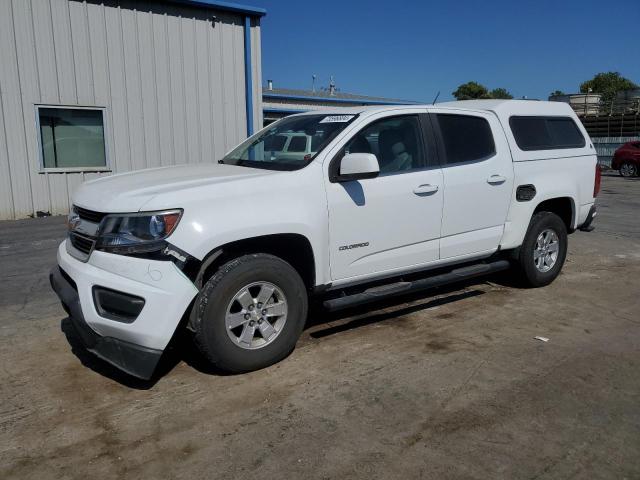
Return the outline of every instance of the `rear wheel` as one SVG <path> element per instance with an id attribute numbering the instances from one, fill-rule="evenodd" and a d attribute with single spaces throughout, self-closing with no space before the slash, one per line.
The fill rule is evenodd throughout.
<path id="1" fill-rule="evenodd" d="M 282 259 L 268 254 L 252 254 L 237 258 L 223 265 L 204 286 L 194 306 L 195 319 L 192 325 L 195 331 L 195 342 L 203 356 L 216 367 L 229 372 L 244 372 L 263 368 L 279 361 L 288 355 L 293 349 L 306 321 L 307 311 L 307 294 L 304 283 L 295 269 Z"/>
<path id="2" fill-rule="evenodd" d="M 637 176 L 638 172 L 638 168 L 635 164 L 628 162 L 624 162 L 621 166 L 619 171 L 620 175 L 626 178 Z"/>
<path id="3" fill-rule="evenodd" d="M 566 258 L 568 241 L 567 240 L 567 230 L 565 224 L 559 216 L 550 212 L 538 212 L 532 218 L 527 232 L 518 254 L 518 263 L 521 278 L 527 286 L 540 287 L 550 284 L 559 274 Z"/>

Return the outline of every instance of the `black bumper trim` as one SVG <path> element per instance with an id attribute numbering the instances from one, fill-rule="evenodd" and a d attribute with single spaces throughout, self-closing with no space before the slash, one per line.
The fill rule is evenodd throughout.
<path id="1" fill-rule="evenodd" d="M 579 227 L 580 230 L 586 232 L 590 232 L 594 230 L 595 228 L 592 224 L 595 217 L 597 213 L 597 210 L 595 204 L 590 208 L 587 218 L 583 224 Z"/>
<path id="2" fill-rule="evenodd" d="M 92 293 L 95 308 L 99 315 L 105 318 L 123 323 L 131 324 L 137 319 L 145 304 L 145 300 L 141 297 L 122 292 L 109 288 L 97 286 L 93 286 Z"/>
<path id="3" fill-rule="evenodd" d="M 66 277 L 65 273 L 59 266 L 55 266 L 50 273 L 50 282 L 53 289 L 60 299 L 65 310 L 69 315 L 72 324 L 85 348 L 98 357 L 129 374 L 138 378 L 146 380 L 150 379 L 162 355 L 163 351 L 137 345 L 111 337 L 103 337 L 90 328 L 84 318 L 81 308 L 77 289 Z"/>

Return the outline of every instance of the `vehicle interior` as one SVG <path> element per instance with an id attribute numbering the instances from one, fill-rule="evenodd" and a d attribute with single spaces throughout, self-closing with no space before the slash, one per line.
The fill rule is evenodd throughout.
<path id="1" fill-rule="evenodd" d="M 362 130 L 345 146 L 345 153 L 371 153 L 377 156 L 381 173 L 395 172 L 409 170 L 416 167 L 419 160 L 418 133 L 413 123 L 406 118 L 393 118 L 375 122 Z"/>

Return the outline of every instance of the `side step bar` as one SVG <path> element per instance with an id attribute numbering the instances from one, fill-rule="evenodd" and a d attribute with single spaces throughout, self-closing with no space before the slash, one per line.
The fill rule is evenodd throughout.
<path id="1" fill-rule="evenodd" d="M 460 268 L 454 269 L 449 272 L 409 282 L 405 281 L 369 288 L 363 292 L 327 300 L 323 302 L 324 307 L 330 311 L 335 311 L 343 309 L 362 305 L 386 298 L 398 295 L 442 286 L 461 281 L 478 276 L 485 275 L 505 270 L 510 268 L 510 262 L 507 260 L 498 260 L 488 263 L 483 263 Z"/>

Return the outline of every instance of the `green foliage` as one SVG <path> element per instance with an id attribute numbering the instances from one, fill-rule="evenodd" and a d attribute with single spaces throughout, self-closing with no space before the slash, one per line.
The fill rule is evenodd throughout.
<path id="1" fill-rule="evenodd" d="M 560 90 L 556 90 L 552 92 L 551 92 L 550 96 L 559 96 L 566 95 L 566 93 Z"/>
<path id="2" fill-rule="evenodd" d="M 592 92 L 601 94 L 601 99 L 606 102 L 612 101 L 616 96 L 617 92 L 630 89 L 639 88 L 637 84 L 628 79 L 621 76 L 619 72 L 603 72 L 597 74 L 591 79 L 584 82 L 580 85 L 580 91 L 583 93 L 588 93 L 590 89 Z"/>
<path id="3" fill-rule="evenodd" d="M 484 86 L 474 81 L 471 81 L 466 83 L 459 86 L 456 91 L 452 92 L 452 95 L 458 100 L 483 99 L 491 98 L 489 95 L 488 89 Z"/>
<path id="4" fill-rule="evenodd" d="M 470 81 L 459 86 L 452 94 L 457 100 L 484 99 L 512 99 L 513 97 L 505 88 L 496 88 L 490 91 L 483 85 L 473 81 Z"/>
<path id="5" fill-rule="evenodd" d="M 494 99 L 513 99 L 513 96 L 504 88 L 495 88 L 489 92 L 490 97 Z"/>

